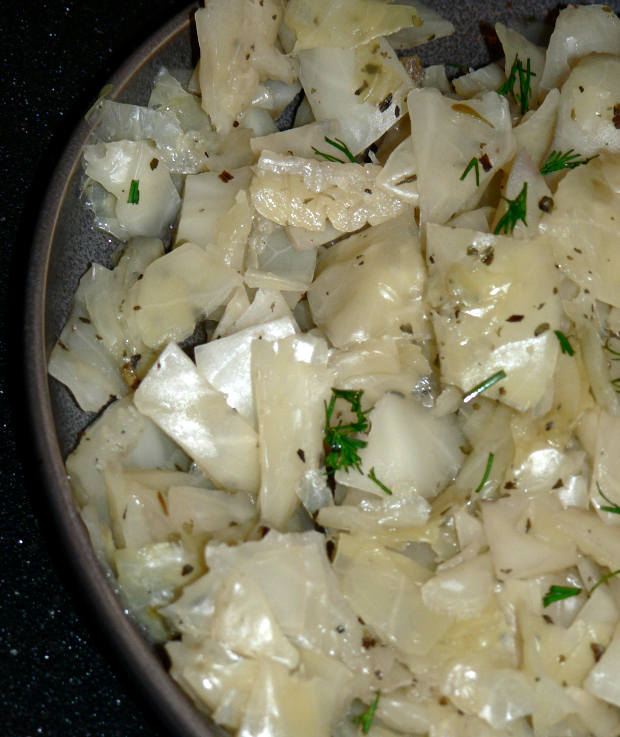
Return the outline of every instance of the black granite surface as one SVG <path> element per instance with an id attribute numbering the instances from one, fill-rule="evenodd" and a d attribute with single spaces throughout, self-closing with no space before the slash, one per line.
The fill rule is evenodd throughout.
<path id="1" fill-rule="evenodd" d="M 189 3 L 182 0 L 71 0 L 61 1 L 1 0 L 0 11 L 0 455 L 2 463 L 0 481 L 0 734 L 4 737 L 164 737 L 132 683 L 128 682 L 96 631 L 91 613 L 72 583 L 69 566 L 59 553 L 53 530 L 46 521 L 47 513 L 40 479 L 35 475 L 29 453 L 29 431 L 23 397 L 21 353 L 22 302 L 29 245 L 38 205 L 55 162 L 73 128 L 111 74 L 141 41 Z"/>

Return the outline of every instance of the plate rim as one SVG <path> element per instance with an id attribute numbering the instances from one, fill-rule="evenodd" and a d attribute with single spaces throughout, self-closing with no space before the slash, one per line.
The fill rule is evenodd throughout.
<path id="1" fill-rule="evenodd" d="M 77 587 L 89 606 L 89 628 L 97 627 L 104 640 L 111 645 L 116 661 L 134 681 L 147 718 L 148 706 L 154 711 L 169 733 L 186 737 L 215 737 L 219 730 L 213 721 L 199 711 L 184 691 L 174 682 L 161 661 L 138 628 L 124 612 L 121 601 L 97 558 L 78 511 L 62 457 L 53 413 L 47 366 L 48 362 L 45 319 L 52 248 L 61 210 L 69 185 L 80 164 L 82 150 L 95 124 L 83 118 L 71 133 L 54 169 L 42 200 L 30 247 L 26 278 L 23 345 L 27 399 L 28 421 L 38 475 L 43 481 L 46 505 L 52 516 L 52 529 L 56 531 L 63 555 L 76 579 Z M 117 98 L 140 70 L 175 37 L 189 30 L 198 3 L 191 3 L 175 15 L 137 47 L 108 79 L 111 89 L 109 99 Z"/>

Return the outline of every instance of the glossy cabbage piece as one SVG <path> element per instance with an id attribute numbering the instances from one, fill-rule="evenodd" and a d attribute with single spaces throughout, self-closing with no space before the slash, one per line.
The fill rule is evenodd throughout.
<path id="1" fill-rule="evenodd" d="M 219 486 L 227 489 L 256 492 L 259 484 L 259 472 L 256 434 L 252 427 L 227 404 L 224 395 L 217 391 L 200 375 L 192 361 L 172 342 L 160 355 L 134 395 L 134 401 L 139 411 L 154 421 L 183 448 L 205 473 Z"/>
<path id="2" fill-rule="evenodd" d="M 219 134 L 226 134 L 256 96 L 259 82 L 264 79 L 273 79 L 292 84 L 296 75 L 290 60 L 278 51 L 274 45 L 283 15 L 282 4 L 277 0 L 265 0 L 261 3 L 250 0 L 235 0 L 231 1 L 211 0 L 195 14 L 195 19 L 201 56 L 199 76 L 203 107 Z M 231 24 L 230 17 L 235 17 L 238 21 Z"/>
<path id="3" fill-rule="evenodd" d="M 84 155 L 87 176 L 99 183 L 115 198 L 114 211 L 120 237 L 124 239 L 135 236 L 162 237 L 174 220 L 180 205 L 180 197 L 172 181 L 168 167 L 158 156 L 157 149 L 146 141 L 122 141 L 95 144 L 85 148 Z"/>
<path id="4" fill-rule="evenodd" d="M 314 322 L 325 331 L 333 345 L 340 347 L 362 342 L 385 335 L 400 336 L 402 325 L 419 340 L 427 334 L 426 313 L 423 297 L 426 278 L 417 229 L 408 217 L 404 216 L 366 230 L 342 241 L 331 249 L 308 293 L 308 300 Z"/>
<path id="5" fill-rule="evenodd" d="M 435 310 L 433 321 L 440 349 L 442 377 L 445 383 L 455 384 L 467 392 L 499 371 L 505 371 L 506 377 L 486 390 L 486 396 L 497 398 L 522 411 L 535 407 L 549 392 L 560 344 L 552 331 L 559 328 L 561 304 L 554 287 L 557 282 L 557 274 L 550 249 L 538 240 L 516 240 L 506 236 L 496 236 L 440 226 L 428 226 L 427 256 L 430 266 L 429 299 Z"/>
<path id="6" fill-rule="evenodd" d="M 273 342 L 255 341 L 252 345 L 252 376 L 259 432 L 260 490 L 258 499 L 262 519 L 275 529 L 283 529 L 299 503 L 299 492 L 302 485 L 312 482 L 318 472 L 323 453 L 323 430 L 324 416 L 323 401 L 329 398 L 331 379 L 327 369 L 327 346 L 324 340 L 313 336 L 293 336 Z"/>
<path id="7" fill-rule="evenodd" d="M 618 205 L 620 201 L 620 154 L 601 156 L 584 166 L 580 166 L 568 172 L 560 182 L 555 193 L 553 211 L 542 218 L 540 228 L 552 249 L 555 260 L 566 274 L 595 298 L 615 306 L 620 306 L 620 291 L 618 287 L 620 273 L 616 256 L 618 238 L 620 237 L 620 222 L 617 217 Z"/>
<path id="8" fill-rule="evenodd" d="M 417 170 L 421 217 L 424 223 L 444 223 L 454 214 L 477 207 L 490 180 L 514 156 L 516 149 L 507 98 L 490 91 L 479 99 L 460 102 L 443 95 L 435 88 L 413 90 L 407 99 L 412 128 L 412 141 Z M 466 177 L 464 173 L 473 158 L 478 162 L 478 177 L 472 169 Z"/>
<path id="9" fill-rule="evenodd" d="M 325 161 L 311 160 L 263 151 L 257 165 L 250 189 L 252 204 L 261 215 L 281 225 L 289 225 L 301 227 L 311 231 L 322 231 L 327 219 L 338 232 L 353 232 L 368 223 L 374 225 L 397 216 L 405 211 L 405 204 L 395 196 L 376 187 L 376 179 L 380 172 L 380 167 L 370 164 L 336 163 Z"/>

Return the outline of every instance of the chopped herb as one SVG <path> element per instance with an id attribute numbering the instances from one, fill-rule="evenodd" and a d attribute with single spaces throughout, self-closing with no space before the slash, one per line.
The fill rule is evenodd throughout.
<path id="1" fill-rule="evenodd" d="M 508 203 L 508 210 L 500 220 L 497 225 L 494 232 L 496 235 L 503 233 L 507 234 L 513 231 L 519 219 L 527 226 L 526 218 L 527 210 L 527 182 L 524 182 L 523 187 L 521 191 L 513 201 L 503 196 L 501 198 Z"/>
<path id="2" fill-rule="evenodd" d="M 520 105 L 522 116 L 529 110 L 529 99 L 532 93 L 531 84 L 531 78 L 537 75 L 531 69 L 531 61 L 528 56 L 525 67 L 517 55 L 511 69 L 507 80 L 497 91 L 499 94 L 506 95 L 512 94 L 515 99 Z M 515 85 L 518 79 L 519 85 L 519 92 L 515 92 Z"/>
<path id="3" fill-rule="evenodd" d="M 353 163 L 358 163 L 346 145 L 341 139 L 337 138 L 333 140 L 326 136 L 323 138 L 327 143 L 345 154 L 349 161 Z M 331 162 L 346 163 L 345 161 L 335 156 L 320 151 L 313 146 L 311 146 L 316 156 L 320 156 Z"/>
<path id="4" fill-rule="evenodd" d="M 467 403 L 471 401 L 496 383 L 506 378 L 506 372 L 502 369 L 477 385 L 465 395 L 462 402 Z"/>
<path id="5" fill-rule="evenodd" d="M 324 461 L 329 475 L 342 468 L 346 471 L 353 466 L 362 474 L 361 463 L 358 451 L 366 446 L 367 442 L 354 436 L 360 433 L 367 433 L 370 427 L 370 423 L 367 416 L 371 409 L 362 410 L 361 405 L 362 390 L 343 390 L 332 388 L 332 395 L 329 404 L 325 403 L 325 418 L 324 439 L 330 451 Z M 351 410 L 356 416 L 356 421 L 346 424 L 331 425 L 332 417 L 337 399 L 342 399 L 350 404 Z"/>
<path id="6" fill-rule="evenodd" d="M 376 477 L 374 468 L 373 466 L 367 476 L 384 491 L 387 495 L 392 495 L 392 491 Z"/>
<path id="7" fill-rule="evenodd" d="M 597 155 L 579 160 L 580 154 L 573 152 L 573 149 L 570 149 L 565 153 L 553 150 L 549 155 L 540 170 L 541 174 L 545 175 L 549 173 L 566 169 L 572 169 L 578 166 L 586 164 L 597 156 Z"/>
<path id="8" fill-rule="evenodd" d="M 582 589 L 577 587 L 569 587 L 552 585 L 544 596 L 543 599 L 543 607 L 547 607 L 557 601 L 576 596 L 582 593 Z"/>
<path id="9" fill-rule="evenodd" d="M 608 351 L 613 357 L 609 360 L 616 361 L 620 360 L 620 352 L 617 351 L 611 348 L 609 344 L 609 337 L 606 341 L 604 347 L 603 345 L 604 350 Z"/>
<path id="10" fill-rule="evenodd" d="M 614 388 L 614 389 L 616 393 L 620 393 L 620 377 L 615 379 L 614 379 L 610 382 Z"/>
<path id="11" fill-rule="evenodd" d="M 374 717 L 375 712 L 378 705 L 381 694 L 381 691 L 377 691 L 375 698 L 366 711 L 354 718 L 352 723 L 361 725 L 362 732 L 365 736 L 369 733 Z"/>
<path id="12" fill-rule="evenodd" d="M 127 203 L 136 205 L 139 204 L 140 197 L 139 186 L 139 180 L 132 180 L 130 186 L 128 198 Z"/>
<path id="13" fill-rule="evenodd" d="M 482 489 L 487 481 L 488 480 L 493 463 L 494 459 L 494 454 L 490 452 L 488 456 L 487 462 L 484 474 L 477 488 L 475 489 L 475 493 L 479 493 Z"/>
<path id="14" fill-rule="evenodd" d="M 618 569 L 609 573 L 605 575 L 597 582 L 594 585 L 589 591 L 588 594 L 592 594 L 594 590 L 604 583 L 608 580 L 617 575 L 620 574 L 620 569 Z"/>
<path id="15" fill-rule="evenodd" d="M 476 186 L 479 186 L 480 182 L 479 171 L 479 163 L 478 159 L 474 156 L 470 161 L 464 171 L 460 178 L 460 182 L 464 180 L 472 169 L 476 170 L 475 171 Z"/>
<path id="16" fill-rule="evenodd" d="M 599 495 L 612 506 L 601 506 L 600 509 L 607 512 L 616 514 L 620 514 L 620 506 L 617 505 L 603 493 L 603 492 L 597 480 L 596 485 Z"/>
<path id="17" fill-rule="evenodd" d="M 572 346 L 565 334 L 558 330 L 555 330 L 554 332 L 560 343 L 562 353 L 571 356 L 575 355 L 575 351 Z"/>

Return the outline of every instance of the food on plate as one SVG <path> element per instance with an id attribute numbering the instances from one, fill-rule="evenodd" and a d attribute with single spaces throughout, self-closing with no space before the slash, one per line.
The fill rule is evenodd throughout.
<path id="1" fill-rule="evenodd" d="M 172 678 L 219 724 L 243 737 L 344 737 L 355 734 L 502 737 L 616 737 L 620 732 L 620 213 L 620 20 L 607 5 L 569 6 L 560 12 L 546 50 L 501 23 L 495 27 L 505 58 L 448 80 L 444 66 L 422 67 L 415 46 L 455 30 L 418 0 L 388 3 L 381 0 L 210 0 L 195 15 L 201 62 L 191 75 L 160 68 L 147 106 L 98 101 L 94 136 L 84 151 L 84 196 L 96 226 L 122 242 L 114 262 L 93 265 L 80 280 L 71 314 L 50 357 L 49 372 L 66 385 L 82 410 L 97 414 L 65 461 L 76 501 L 98 556 L 115 577 L 127 607 L 150 639 L 166 645 Z"/>

